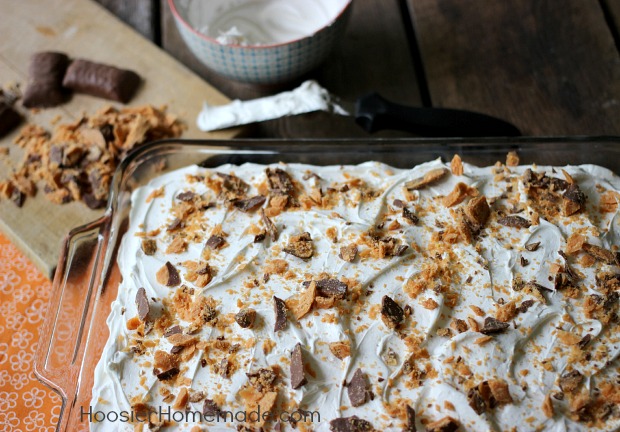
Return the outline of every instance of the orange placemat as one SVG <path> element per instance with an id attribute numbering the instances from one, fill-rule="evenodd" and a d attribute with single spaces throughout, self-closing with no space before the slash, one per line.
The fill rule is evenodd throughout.
<path id="1" fill-rule="evenodd" d="M 39 337 L 39 330 L 48 307 L 51 283 L 4 236 L 0 233 L 0 430 L 5 432 L 22 431 L 51 432 L 55 431 L 61 408 L 61 397 L 37 379 L 34 373 L 34 359 Z"/>

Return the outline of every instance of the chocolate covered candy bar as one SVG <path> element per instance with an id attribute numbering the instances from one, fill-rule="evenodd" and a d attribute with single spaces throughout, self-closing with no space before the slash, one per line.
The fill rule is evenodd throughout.
<path id="1" fill-rule="evenodd" d="M 25 107 L 30 108 L 43 108 L 56 106 L 64 102 L 67 98 L 68 94 L 62 87 L 62 81 L 69 63 L 69 57 L 63 53 L 57 52 L 40 52 L 32 55 L 29 70 L 29 76 L 28 85 L 24 93 L 22 102 Z"/>
<path id="2" fill-rule="evenodd" d="M 66 72 L 63 82 L 64 86 L 78 92 L 116 101 L 126 103 L 130 100 L 136 91 L 140 83 L 140 76 L 133 71 L 120 69 L 113 66 L 97 63 L 81 59 L 77 59 L 71 63 Z"/>
<path id="3" fill-rule="evenodd" d="M 0 138 L 6 135 L 12 130 L 21 122 L 21 118 L 20 114 L 16 111 L 9 105 L 4 102 L 0 102 Z"/>

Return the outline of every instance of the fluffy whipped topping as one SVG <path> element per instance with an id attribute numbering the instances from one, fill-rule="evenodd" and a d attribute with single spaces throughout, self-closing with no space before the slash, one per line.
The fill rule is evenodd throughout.
<path id="1" fill-rule="evenodd" d="M 225 0 L 206 1 L 189 1 L 187 15 L 193 27 L 198 29 L 207 36 L 214 37 L 222 44 L 261 45 L 284 43 L 305 37 L 313 34 L 331 23 L 343 9 L 350 0 L 240 0 L 235 1 Z"/>
<path id="2" fill-rule="evenodd" d="M 605 168 L 589 165 L 563 167 L 588 198 L 584 212 L 550 221 L 536 215 L 520 178 L 527 168 L 564 178 L 551 167 L 476 167 L 464 163 L 464 175 L 450 175 L 422 189 L 408 192 L 403 185 L 436 168 L 450 168 L 438 159 L 403 171 L 374 161 L 355 166 L 271 165 L 287 172 L 298 189 L 309 196 L 317 190 L 335 197 L 329 206 L 289 208 L 271 217 L 280 235 L 255 243 L 255 227 L 262 227 L 260 211 L 246 212 L 223 204 L 216 187 L 219 173 L 233 174 L 251 186 L 247 198 L 266 192 L 266 165 L 226 165 L 211 169 L 192 166 L 160 176 L 133 193 L 129 228 L 122 241 L 118 261 L 123 279 L 107 322 L 111 333 L 96 369 L 91 407 L 94 412 L 130 411 L 139 400 L 151 407 L 171 407 L 169 392 L 175 397 L 183 386 L 217 401 L 220 409 L 234 411 L 244 408 L 243 391 L 248 382 L 247 374 L 262 368 L 279 367 L 278 408 L 319 411 L 321 421 L 297 426 L 298 430 L 328 431 L 333 418 L 356 416 L 369 421 L 376 430 L 399 431 L 406 425 L 405 405 L 415 409 L 417 430 L 424 430 L 425 424 L 450 416 L 465 431 L 551 431 L 620 430 L 616 405 L 605 421 L 581 422 L 570 410 L 576 396 L 560 391 L 559 378 L 574 369 L 584 375 L 578 394 L 595 398 L 603 392 L 617 405 L 620 340 L 616 322 L 606 323 L 584 315 L 584 301 L 592 294 L 601 294 L 594 277 L 604 271 L 619 273 L 618 267 L 584 259 L 584 252 L 569 256 L 562 253 L 571 234 L 580 231 L 589 243 L 609 250 L 620 244 L 619 208 L 603 214 L 599 209 L 604 191 L 620 191 L 620 178 Z M 135 299 L 138 289 L 143 287 L 154 311 L 160 311 L 179 288 L 163 286 L 155 275 L 168 260 L 179 269 L 183 286 L 194 289 L 192 297 L 209 296 L 217 302 L 218 324 L 202 326 L 195 334 L 201 341 L 223 340 L 241 346 L 235 354 L 237 369 L 228 377 L 221 376 L 214 367 L 226 355 L 212 349 L 196 353 L 183 362 L 176 380 L 160 381 L 153 373 L 154 350 L 170 351 L 172 345 L 154 329 L 143 338 L 145 349 L 134 353 L 136 330 L 128 330 L 127 322 L 138 315 Z M 348 284 L 348 294 L 336 307 L 313 310 L 298 321 L 290 317 L 286 329 L 274 332 L 273 295 L 285 300 L 305 290 L 303 282 L 326 274 Z M 461 182 L 475 189 L 491 203 L 491 217 L 475 241 L 450 241 L 447 236 L 455 222 L 454 209 L 462 208 L 468 200 L 449 209 L 441 201 Z M 166 229 L 176 217 L 170 211 L 178 202 L 178 194 L 189 191 L 215 204 L 201 211 L 197 230 L 188 235 L 188 249 L 180 254 L 164 253 L 175 236 Z M 468 398 L 468 389 L 487 380 L 502 380 L 507 384 L 512 401 L 477 414 Z M 203 259 L 206 239 L 220 230 L 226 234 L 226 246 L 206 254 L 214 277 L 203 289 L 187 280 L 183 262 Z M 532 299 L 530 307 L 513 317 L 507 330 L 487 336 L 472 328 L 472 319 L 482 328 L 486 316 L 495 316 L 499 307 L 514 301 L 517 307 Z M 363 236 L 377 230 L 409 247 L 400 256 L 373 257 Z M 353 408 L 345 385 L 359 367 L 367 375 L 373 397 Z M 380 307 L 384 294 L 411 312 L 397 332 L 387 327 L 381 318 Z M 554 268 L 567 262 L 579 278 L 579 296 L 555 289 Z M 292 349 L 299 343 L 304 353 L 307 383 L 295 390 L 291 388 L 289 367 Z M 311 234 L 315 254 L 306 261 L 283 251 L 292 237 L 304 232 Z M 236 424 L 181 422 L 161 430 L 236 430 Z M 242 328 L 230 318 L 243 306 L 255 308 L 258 318 L 254 328 Z M 533 221 L 529 228 L 508 227 L 497 223 L 499 210 Z M 92 422 L 92 431 L 134 430 L 130 423 Z M 330 342 L 349 342 L 352 354 L 340 361 L 329 349 Z M 358 243 L 358 256 L 352 263 L 339 258 L 340 247 Z M 264 278 L 265 269 L 275 260 L 286 260 L 287 271 Z M 140 246 L 145 232 L 157 242 L 157 251 L 148 257 Z M 419 218 L 416 224 L 407 222 L 394 200 L 400 200 Z M 517 289 L 517 280 L 537 281 L 540 290 Z M 457 318 L 469 324 L 461 333 L 449 326 Z M 414 352 L 416 374 L 405 371 Z M 191 410 L 202 411 L 203 400 L 188 404 Z M 179 319 L 173 323 L 187 329 L 188 323 Z M 575 346 L 590 334 L 584 348 Z M 540 243 L 532 252 L 524 246 Z M 551 403 L 552 413 L 542 407 Z"/>

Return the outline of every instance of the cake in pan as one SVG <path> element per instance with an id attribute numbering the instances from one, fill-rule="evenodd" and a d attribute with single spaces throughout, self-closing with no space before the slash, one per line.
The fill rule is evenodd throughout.
<path id="1" fill-rule="evenodd" d="M 192 166 L 159 176 L 133 193 L 129 227 L 117 256 L 123 279 L 108 319 L 110 336 L 96 370 L 90 413 L 92 431 L 142 430 L 423 431 L 619 430 L 620 424 L 618 294 L 620 287 L 620 220 L 618 213 L 620 178 L 607 169 L 592 165 L 557 167 L 519 165 L 517 155 L 510 153 L 506 162 L 483 168 L 462 163 L 457 155 L 450 164 L 435 160 L 403 171 L 374 161 L 355 166 L 315 166 L 296 164 L 223 166 L 213 169 Z"/>

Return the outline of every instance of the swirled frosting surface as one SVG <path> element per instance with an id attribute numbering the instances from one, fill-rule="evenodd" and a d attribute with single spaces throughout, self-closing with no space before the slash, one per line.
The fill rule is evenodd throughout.
<path id="1" fill-rule="evenodd" d="M 298 164 L 222 166 L 212 170 L 193 166 L 162 175 L 134 192 L 129 226 L 117 257 L 123 279 L 108 319 L 110 335 L 96 370 L 91 409 L 104 412 L 175 406 L 182 391 L 189 395 L 182 407 L 202 412 L 205 398 L 231 413 L 255 406 L 266 390 L 253 386 L 247 375 L 266 368 L 278 376 L 268 389 L 278 394 L 272 412 L 303 410 L 320 412 L 320 421 L 296 423 L 297 430 L 330 431 L 330 420 L 355 416 L 369 422 L 375 430 L 402 431 L 407 425 L 406 406 L 415 410 L 415 428 L 425 431 L 444 419 L 464 431 L 619 430 L 619 334 L 617 312 L 620 178 L 604 168 L 588 165 L 559 168 L 532 166 L 463 167 L 417 189 L 411 182 L 436 169 L 450 170 L 450 165 L 437 160 L 402 171 L 374 161 L 355 166 L 314 166 Z M 296 318 L 313 281 L 336 280 L 346 285 L 346 295 L 310 299 L 310 310 Z M 562 198 L 549 208 L 545 187 L 556 188 L 559 198 L 568 185 L 576 185 L 586 198 L 574 215 L 564 215 Z M 478 228 L 460 226 L 467 204 L 482 196 L 489 203 L 490 215 Z M 184 422 L 164 425 L 163 430 L 235 430 L 239 424 Z M 291 388 L 291 354 L 297 344 L 301 346 L 306 384 Z M 359 368 L 368 380 L 362 404 L 353 407 L 350 382 Z M 177 368 L 170 377 L 158 376 L 156 351 L 173 352 Z M 287 192 L 268 181 L 266 168 L 283 170 L 294 187 Z M 288 314 L 285 328 L 275 332 L 274 295 L 287 303 Z M 170 288 L 158 274 L 167 261 L 179 271 L 180 283 Z M 93 431 L 133 430 L 136 424 L 102 421 L 90 424 Z M 192 341 L 176 349 L 163 333 L 176 326 Z M 255 325 L 243 329 L 234 318 L 243 307 L 256 310 Z M 300 259 L 295 242 L 302 233 L 309 233 L 312 257 Z M 145 289 L 150 315 L 141 320 L 136 300 L 139 288 Z M 559 186 L 532 187 L 531 172 L 558 180 Z M 394 321 L 382 307 L 387 295 L 404 313 Z M 197 323 L 192 306 L 207 298 L 209 315 Z M 247 187 L 228 189 L 220 172 L 242 180 Z M 254 208 L 244 208 L 238 201 L 263 195 L 266 199 Z M 278 239 L 272 238 L 262 211 L 275 226 Z M 144 239 L 157 247 L 145 253 Z M 268 421 L 262 428 L 272 431 L 276 421 Z M 290 431 L 293 426 L 282 421 L 279 427 Z M 143 431 L 157 428 L 145 423 Z"/>

